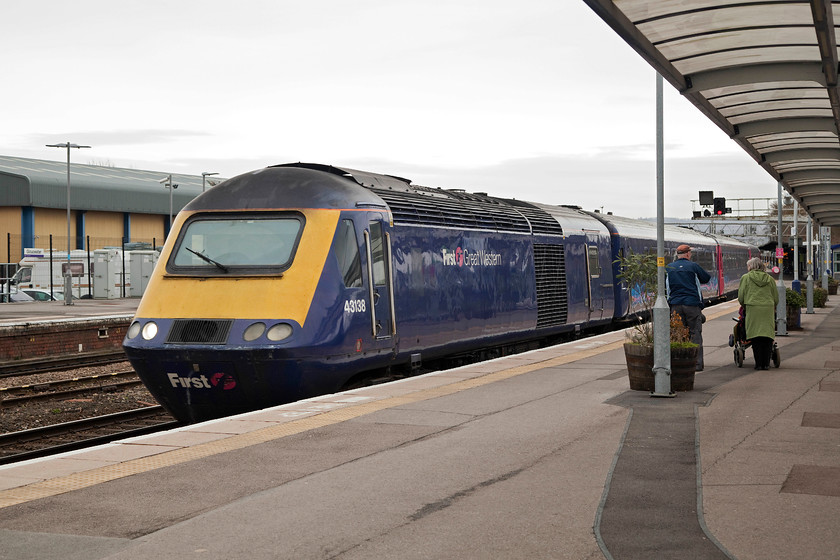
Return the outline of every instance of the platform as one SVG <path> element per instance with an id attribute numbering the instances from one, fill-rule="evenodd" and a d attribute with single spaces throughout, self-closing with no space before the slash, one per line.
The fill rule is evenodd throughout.
<path id="1" fill-rule="evenodd" d="M 664 399 L 629 391 L 620 332 L 384 385 L 345 392 L 0 469 L 0 558 L 49 560 L 134 559 L 421 558 L 682 559 L 836 559 L 840 541 L 840 347 L 840 312 L 834 297 L 827 308 L 801 316 L 804 329 L 779 338 L 782 368 L 756 372 L 750 350 L 744 368 L 736 367 L 728 341 L 738 304 L 727 303 L 705 310 L 705 371 L 696 375 L 695 390 Z"/>
<path id="2" fill-rule="evenodd" d="M 0 303 L 0 327 L 4 326 L 47 321 L 52 322 L 93 318 L 127 317 L 129 319 L 133 317 L 140 302 L 140 298 L 123 298 L 119 299 L 75 299 L 73 305 L 65 305 L 63 301 L 41 302 L 24 302 Z"/>
<path id="3" fill-rule="evenodd" d="M 139 303 L 139 298 L 121 299 L 76 299 L 73 305 L 65 305 L 63 301 L 49 302 L 20 302 L 0 304 L 0 366 L 14 367 L 33 361 L 37 362 L 55 357 L 71 358 L 99 356 L 103 354 L 122 354 L 122 342 Z"/>

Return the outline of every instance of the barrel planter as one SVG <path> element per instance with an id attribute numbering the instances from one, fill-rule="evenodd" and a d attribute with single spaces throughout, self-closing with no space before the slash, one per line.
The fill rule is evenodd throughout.
<path id="1" fill-rule="evenodd" d="M 630 390 L 647 391 L 651 392 L 655 390 L 655 375 L 653 371 L 653 347 L 629 343 L 625 343 L 624 348 L 630 386 Z M 698 346 L 686 348 L 676 347 L 671 347 L 671 391 L 688 391 L 693 390 Z"/>
<path id="2" fill-rule="evenodd" d="M 694 380 L 696 369 L 697 355 L 699 346 L 693 347 L 671 347 L 671 387 L 672 391 L 691 391 L 694 387 Z"/>
<path id="3" fill-rule="evenodd" d="M 801 308 L 797 306 L 786 306 L 786 325 L 788 330 L 801 330 Z"/>

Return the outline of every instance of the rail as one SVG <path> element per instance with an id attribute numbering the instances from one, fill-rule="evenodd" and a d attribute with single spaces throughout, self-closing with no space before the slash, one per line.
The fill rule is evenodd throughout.
<path id="1" fill-rule="evenodd" d="M 0 465 L 13 463 L 68 451 L 81 449 L 130 437 L 152 433 L 169 429 L 182 425 L 176 421 L 160 406 L 151 406 L 138 409 L 48 426 L 4 434 L 0 435 Z"/>

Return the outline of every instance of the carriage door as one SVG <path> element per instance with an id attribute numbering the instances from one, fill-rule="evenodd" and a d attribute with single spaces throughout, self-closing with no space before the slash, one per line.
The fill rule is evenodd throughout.
<path id="1" fill-rule="evenodd" d="M 601 275 L 602 271 L 599 258 L 598 238 L 598 234 L 586 234 L 586 262 L 588 274 L 586 283 L 588 312 L 588 319 L 601 319 L 603 316 L 604 304 L 604 296 L 601 284 Z"/>
<path id="2" fill-rule="evenodd" d="M 390 339 L 396 335 L 396 327 L 394 307 L 393 284 L 390 233 L 386 231 L 386 223 L 383 216 L 379 214 L 370 215 L 369 227 L 364 232 L 367 262 L 368 290 L 370 304 L 371 333 L 374 339 L 379 340 Z"/>

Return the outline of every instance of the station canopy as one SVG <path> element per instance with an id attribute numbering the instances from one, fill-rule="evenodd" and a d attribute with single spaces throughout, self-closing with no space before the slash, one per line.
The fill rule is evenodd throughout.
<path id="1" fill-rule="evenodd" d="M 781 0 L 583 0 L 669 82 L 748 153 L 795 198 L 818 224 L 824 226 L 840 226 L 840 92 L 838 88 L 838 56 L 835 22 L 840 6 L 827 0 L 795 1 Z"/>

